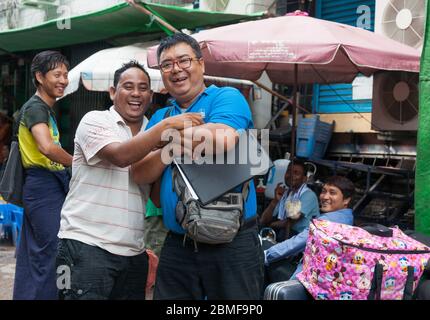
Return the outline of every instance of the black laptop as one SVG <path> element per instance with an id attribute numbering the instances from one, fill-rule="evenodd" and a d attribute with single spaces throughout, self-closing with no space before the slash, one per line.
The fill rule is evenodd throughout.
<path id="1" fill-rule="evenodd" d="M 231 191 L 238 186 L 258 175 L 264 175 L 273 165 L 272 161 L 262 146 L 258 143 L 257 139 L 253 133 L 246 131 L 241 134 L 235 148 L 223 154 L 213 158 L 213 164 L 204 163 L 200 164 L 192 161 L 188 158 L 174 159 L 174 164 L 178 166 L 179 170 L 195 199 L 199 200 L 201 204 L 206 205 L 226 193 Z"/>

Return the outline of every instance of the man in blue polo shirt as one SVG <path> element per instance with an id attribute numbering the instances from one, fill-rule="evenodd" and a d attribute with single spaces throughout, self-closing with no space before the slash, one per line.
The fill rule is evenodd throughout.
<path id="1" fill-rule="evenodd" d="M 154 295 L 155 299 L 260 299 L 263 282 L 263 258 L 256 225 L 256 196 L 254 184 L 250 183 L 248 196 L 244 208 L 245 223 L 231 243 L 214 245 L 198 243 L 198 252 L 195 251 L 194 242 L 189 239 L 184 240 L 184 231 L 177 222 L 175 212 L 178 198 L 172 187 L 172 169 L 162 161 L 162 148 L 153 152 L 143 160 L 132 167 L 133 177 L 137 183 L 153 183 L 161 174 L 161 203 L 165 226 L 169 230 L 160 257 Z M 146 128 L 153 126 L 164 118 L 168 109 L 171 116 L 186 112 L 203 112 L 205 124 L 192 128 L 192 135 L 197 136 L 202 135 L 217 147 L 225 148 L 238 138 L 238 131 L 254 127 L 248 103 L 237 89 L 227 87 L 219 88 L 215 86 L 206 87 L 203 78 L 205 67 L 199 45 L 195 39 L 185 34 L 177 33 L 161 41 L 157 53 L 163 82 L 173 99 L 171 107 L 161 109 L 154 114 Z M 223 130 L 223 136 L 216 136 L 217 130 Z M 199 143 L 193 143 L 193 148 Z"/>

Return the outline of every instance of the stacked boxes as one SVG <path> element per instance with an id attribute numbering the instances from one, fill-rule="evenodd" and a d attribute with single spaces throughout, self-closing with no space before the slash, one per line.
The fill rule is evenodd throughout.
<path id="1" fill-rule="evenodd" d="M 328 123 L 320 121 L 318 115 L 312 115 L 311 117 L 303 118 L 299 118 L 296 139 L 296 156 L 304 158 L 321 158 L 324 156 L 331 138 L 333 128 L 333 124 Z"/>

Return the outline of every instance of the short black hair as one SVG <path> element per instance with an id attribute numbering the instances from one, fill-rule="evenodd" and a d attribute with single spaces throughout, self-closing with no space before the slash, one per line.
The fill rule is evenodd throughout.
<path id="1" fill-rule="evenodd" d="M 122 65 L 122 67 L 116 70 L 114 74 L 114 81 L 113 86 L 116 88 L 122 74 L 122 73 L 131 68 L 137 68 L 144 72 L 148 78 L 150 87 L 151 81 L 149 74 L 145 69 L 144 66 L 137 61 L 135 60 L 130 60 L 130 61 Z"/>
<path id="2" fill-rule="evenodd" d="M 354 195 L 355 191 L 355 187 L 353 183 L 347 178 L 343 176 L 339 176 L 335 175 L 330 177 L 326 180 L 324 184 L 327 185 L 331 185 L 337 187 L 342 192 L 344 199 L 350 198 L 352 199 Z"/>
<path id="3" fill-rule="evenodd" d="M 184 33 L 174 33 L 174 34 L 161 40 L 159 45 L 157 49 L 157 60 L 159 63 L 160 57 L 162 52 L 180 43 L 185 43 L 189 45 L 192 49 L 197 58 L 202 58 L 202 54 L 200 46 L 196 39 Z"/>
<path id="4" fill-rule="evenodd" d="M 306 169 L 305 164 L 303 160 L 294 158 L 291 163 L 292 163 L 293 166 L 298 166 L 302 167 L 303 171 L 303 176 L 306 176 Z M 289 166 L 288 166 L 287 170 L 291 167 Z"/>
<path id="5" fill-rule="evenodd" d="M 32 81 L 36 88 L 40 85 L 36 78 L 36 73 L 39 72 L 44 76 L 50 71 L 58 67 L 59 65 L 64 64 L 69 71 L 70 65 L 66 57 L 59 52 L 55 51 L 47 50 L 49 51 L 43 51 L 37 54 L 33 59 L 31 65 L 31 69 Z"/>

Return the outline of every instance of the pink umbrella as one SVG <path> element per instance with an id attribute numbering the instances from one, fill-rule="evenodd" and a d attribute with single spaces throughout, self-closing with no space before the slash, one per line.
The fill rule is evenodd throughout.
<path id="1" fill-rule="evenodd" d="M 206 73 L 210 75 L 255 80 L 259 79 L 263 71 L 267 72 L 271 80 L 276 83 L 290 84 L 351 82 L 359 72 L 368 76 L 379 70 L 385 70 L 419 72 L 420 51 L 385 37 L 363 29 L 307 16 L 302 13 L 290 15 L 229 25 L 200 32 L 193 35 L 201 45 L 206 65 Z M 155 48 L 151 48 L 148 57 L 148 66 L 157 67 Z M 294 65 L 298 66 L 298 80 L 294 81 Z"/>
<path id="2" fill-rule="evenodd" d="M 310 17 L 301 11 L 294 14 L 225 26 L 203 31 L 192 35 L 201 45 L 206 68 L 206 73 L 210 75 L 244 79 L 256 81 L 266 71 L 271 80 L 276 83 L 299 85 L 309 83 L 330 83 L 351 82 L 359 72 L 368 76 L 379 70 L 419 72 L 420 54 L 418 50 L 377 34 L 360 28 Z M 157 68 L 156 47 L 151 47 L 148 53 L 148 66 Z M 292 155 L 294 155 L 294 128 L 292 130 Z M 293 99 L 293 118 L 295 115 L 295 98 L 294 94 Z"/>

